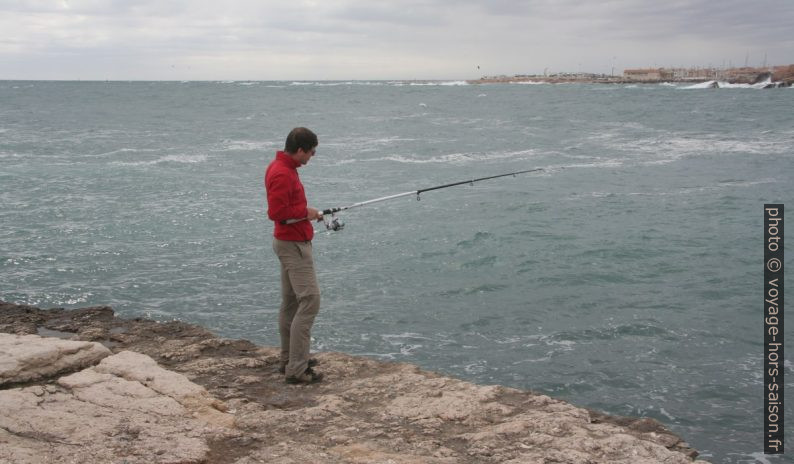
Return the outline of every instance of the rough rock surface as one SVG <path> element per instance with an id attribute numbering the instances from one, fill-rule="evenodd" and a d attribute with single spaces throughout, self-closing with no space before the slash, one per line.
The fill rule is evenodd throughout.
<path id="1" fill-rule="evenodd" d="M 103 358 L 110 355 L 111 351 L 99 343 L 53 339 L 46 339 L 36 335 L 20 335 L 0 333 L 0 385 L 22 383 L 50 377 L 65 372 L 78 370 L 96 363 Z"/>
<path id="2" fill-rule="evenodd" d="M 107 306 L 70 311 L 44 310 L 0 302 L 0 331 L 16 333 L 44 332 L 100 341 L 117 354 L 88 369 L 39 385 L 0 389 L 0 408 L 10 411 L 0 418 L 0 462 L 60 462 L 304 463 L 688 463 L 698 454 L 656 420 L 611 417 L 536 393 L 497 386 L 480 386 L 420 370 L 414 365 L 389 363 L 337 353 L 317 353 L 325 382 L 309 386 L 286 385 L 278 371 L 278 349 L 255 346 L 248 341 L 217 338 L 204 329 L 179 322 L 159 323 L 143 319 L 125 320 L 115 318 Z M 48 423 L 44 429 L 34 423 Z"/>
<path id="3" fill-rule="evenodd" d="M 210 437 L 228 435 L 230 431 L 222 429 L 233 425 L 233 417 L 214 408 L 211 414 L 206 410 L 223 405 L 209 396 L 203 388 L 189 381 L 183 376 L 158 367 L 152 359 L 142 354 L 125 351 L 103 360 L 99 365 L 58 379 L 58 383 L 0 390 L 0 444 L 0 462 L 26 463 L 57 462 L 119 462 L 119 456 L 127 463 L 174 462 L 205 462 L 210 450 L 207 442 Z"/>

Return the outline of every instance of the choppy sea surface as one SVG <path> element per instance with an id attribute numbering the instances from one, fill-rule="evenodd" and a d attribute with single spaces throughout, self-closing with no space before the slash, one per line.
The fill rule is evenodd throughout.
<path id="1" fill-rule="evenodd" d="M 708 461 L 730 463 L 783 462 L 786 458 L 762 455 L 763 341 L 763 203 L 790 203 L 794 189 L 794 89 L 710 89 L 655 85 L 464 85 L 458 82 L 138 82 L 0 82 L 0 299 L 45 307 L 113 306 L 119 314 L 202 324 L 220 335 L 278 345 L 279 268 L 271 249 L 272 224 L 267 220 L 262 172 L 293 126 L 314 128 L 321 140 L 316 157 L 300 171 L 311 206 L 327 208 L 461 180 L 539 167 L 544 171 L 440 190 L 355 209 L 339 216 L 348 224 L 343 231 L 331 233 L 316 225 L 315 258 L 324 300 L 313 332 L 314 348 L 409 362 L 474 382 L 530 389 L 613 414 L 656 418 L 687 439 Z M 787 389 L 794 391 L 792 365 L 786 360 Z"/>

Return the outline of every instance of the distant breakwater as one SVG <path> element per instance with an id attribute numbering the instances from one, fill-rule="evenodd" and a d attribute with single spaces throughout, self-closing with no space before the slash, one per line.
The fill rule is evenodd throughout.
<path id="1" fill-rule="evenodd" d="M 654 79 L 640 80 L 621 77 L 561 76 L 550 77 L 538 76 L 506 76 L 486 77 L 479 79 L 465 81 L 470 84 L 578 84 L 617 84 L 621 85 L 644 84 L 660 84 L 691 85 L 709 83 L 714 83 L 710 88 L 720 88 L 726 84 L 738 86 L 745 85 L 757 88 L 774 88 L 789 87 L 794 84 L 794 73 L 790 74 L 780 75 L 768 72 L 759 74 L 753 78 L 742 78 L 721 80 L 704 78 L 690 79 Z"/>

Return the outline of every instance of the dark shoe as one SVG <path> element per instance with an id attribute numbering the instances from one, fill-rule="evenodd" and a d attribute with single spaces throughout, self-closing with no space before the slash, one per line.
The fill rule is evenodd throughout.
<path id="1" fill-rule="evenodd" d="M 311 368 L 316 366 L 320 363 L 319 362 L 318 360 L 314 358 L 310 358 L 308 362 L 308 367 Z M 280 365 L 279 369 L 279 373 L 284 374 L 285 374 L 286 368 L 287 363 L 282 362 Z"/>
<path id="2" fill-rule="evenodd" d="M 286 378 L 286 383 L 291 384 L 311 384 L 320 382 L 324 377 L 322 373 L 318 373 L 309 368 L 308 367 L 304 373 L 298 376 L 290 376 Z"/>

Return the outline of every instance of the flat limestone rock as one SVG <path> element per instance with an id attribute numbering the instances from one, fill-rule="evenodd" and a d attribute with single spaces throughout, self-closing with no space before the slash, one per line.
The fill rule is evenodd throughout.
<path id="1" fill-rule="evenodd" d="M 123 352 L 106 358 L 98 365 L 58 379 L 57 384 L 0 390 L 0 462 L 28 463 L 115 462 L 140 463 L 162 462 L 195 463 L 206 462 L 212 439 L 234 434 L 228 427 L 233 425 L 233 417 L 214 408 L 224 405 L 209 395 L 206 391 L 183 376 L 160 367 L 148 356 L 131 352 Z"/>
<path id="2" fill-rule="evenodd" d="M 190 381 L 184 375 L 164 369 L 157 364 L 153 359 L 146 355 L 130 351 L 123 351 L 115 355 L 104 359 L 93 370 L 98 373 L 111 374 L 127 380 L 140 383 L 155 392 L 173 399 L 188 409 L 196 416 L 209 423 L 229 427 L 233 426 L 233 416 L 225 413 L 226 407 L 222 402 L 214 398 L 202 387 Z"/>
<path id="3" fill-rule="evenodd" d="M 0 385 L 28 382 L 48 378 L 64 372 L 75 371 L 95 364 L 104 358 L 112 354 L 110 350 L 101 344 L 94 342 L 66 340 L 35 335 L 20 335 L 0 333 Z"/>

